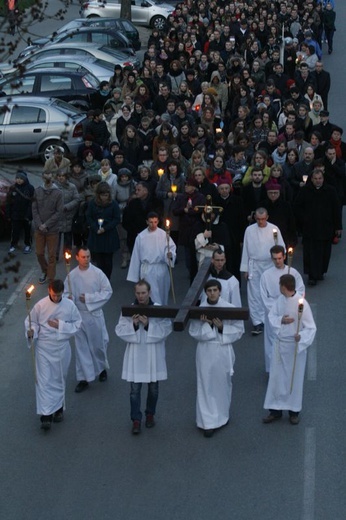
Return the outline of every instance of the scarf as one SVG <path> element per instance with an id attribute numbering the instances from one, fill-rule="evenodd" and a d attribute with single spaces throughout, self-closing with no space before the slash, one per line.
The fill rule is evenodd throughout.
<path id="1" fill-rule="evenodd" d="M 341 159 L 342 158 L 341 141 L 341 140 L 336 141 L 331 138 L 330 141 L 331 145 L 335 148 L 336 152 L 336 154 L 337 158 Z"/>

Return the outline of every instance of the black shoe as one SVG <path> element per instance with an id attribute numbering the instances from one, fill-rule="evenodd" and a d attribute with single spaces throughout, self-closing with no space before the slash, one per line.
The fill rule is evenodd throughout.
<path id="1" fill-rule="evenodd" d="M 104 382 L 107 381 L 107 371 L 104 369 L 99 375 L 99 380 L 100 382 Z"/>
<path id="2" fill-rule="evenodd" d="M 43 429 L 45 431 L 49 431 L 51 428 L 52 420 L 52 416 L 41 416 L 40 421 L 41 419 L 41 429 Z"/>
<path id="3" fill-rule="evenodd" d="M 273 422 L 282 418 L 282 415 L 277 415 L 269 414 L 268 416 L 262 419 L 262 423 L 267 424 L 269 424 Z"/>
<path id="4" fill-rule="evenodd" d="M 75 392 L 78 393 L 80 393 L 84 391 L 88 388 L 89 385 L 87 381 L 83 380 L 79 382 L 75 388 Z"/>
<path id="5" fill-rule="evenodd" d="M 154 415 L 150 414 L 148 414 L 147 416 L 146 414 L 146 419 L 145 424 L 146 428 L 153 428 L 155 425 Z"/>
<path id="6" fill-rule="evenodd" d="M 139 420 L 135 420 L 133 421 L 132 434 L 138 435 L 141 431 L 141 422 Z"/>
<path id="7" fill-rule="evenodd" d="M 292 425 L 298 425 L 299 423 L 299 416 L 295 415 L 293 415 L 289 417 L 289 420 Z"/>
<path id="8" fill-rule="evenodd" d="M 53 414 L 53 422 L 58 423 L 62 422 L 64 418 L 63 408 L 62 408 L 58 410 Z"/>
<path id="9" fill-rule="evenodd" d="M 252 330 L 251 333 L 253 336 L 258 335 L 262 333 L 264 328 L 263 324 L 258 324 L 260 325 L 255 325 Z"/>
<path id="10" fill-rule="evenodd" d="M 311 286 L 315 286 L 317 285 L 317 281 L 314 279 L 309 279 L 308 281 L 308 285 Z"/>
<path id="11" fill-rule="evenodd" d="M 204 437 L 209 438 L 211 438 L 213 435 L 215 430 L 213 429 L 206 429 L 208 430 L 204 430 Z"/>

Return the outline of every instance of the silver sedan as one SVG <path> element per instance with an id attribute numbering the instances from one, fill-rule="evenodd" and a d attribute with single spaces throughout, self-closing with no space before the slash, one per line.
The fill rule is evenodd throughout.
<path id="1" fill-rule="evenodd" d="M 28 96 L 13 96 L 10 100 L 6 98 L 0 98 L 0 159 L 11 159 L 15 160 L 34 157 L 38 157 L 44 162 L 50 157 L 54 147 L 58 145 L 63 147 L 67 153 L 76 154 L 79 146 L 83 141 L 83 125 L 87 115 L 71 105 L 59 99 Z"/>

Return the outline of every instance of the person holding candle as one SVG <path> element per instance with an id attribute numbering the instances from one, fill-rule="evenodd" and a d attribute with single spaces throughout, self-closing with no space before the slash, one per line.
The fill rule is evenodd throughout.
<path id="1" fill-rule="evenodd" d="M 293 248 L 289 248 L 288 252 L 289 256 L 287 266 L 285 263 L 286 256 L 284 246 L 274 245 L 270 250 L 271 258 L 274 265 L 263 272 L 260 279 L 260 286 L 261 296 L 265 309 L 264 346 L 265 368 L 266 372 L 269 372 L 271 358 L 274 345 L 274 333 L 272 328 L 268 319 L 268 315 L 272 307 L 276 300 L 280 295 L 280 290 L 279 281 L 282 275 L 287 274 L 294 276 L 296 283 L 296 291 L 300 296 L 304 297 L 305 291 L 303 280 L 299 272 L 290 265 L 293 257 Z"/>
<path id="2" fill-rule="evenodd" d="M 281 294 L 272 307 L 268 317 L 275 339 L 273 353 L 264 405 L 264 409 L 269 409 L 269 415 L 262 419 L 264 424 L 269 424 L 281 418 L 283 410 L 287 410 L 289 414 L 289 420 L 292 425 L 297 425 L 299 421 L 299 414 L 302 408 L 304 375 L 307 357 L 307 349 L 313 342 L 316 332 L 316 327 L 309 304 L 296 290 L 295 277 L 289 273 L 280 277 L 279 285 Z"/>
<path id="3" fill-rule="evenodd" d="M 36 402 L 37 414 L 41 415 L 41 428 L 46 431 L 50 429 L 52 422 L 60 422 L 64 419 L 63 412 L 65 404 L 65 391 L 66 379 L 71 357 L 71 350 L 69 342 L 69 338 L 78 332 L 81 326 L 81 316 L 75 304 L 70 300 L 63 297 L 64 283 L 57 279 L 49 283 L 47 296 L 36 303 L 25 321 L 26 334 L 28 346 L 32 348 L 32 341 L 35 341 L 35 365 L 37 382 L 35 387 L 36 393 Z"/>
<path id="4" fill-rule="evenodd" d="M 108 183 L 103 181 L 98 184 L 95 191 L 95 198 L 88 203 L 86 215 L 87 221 L 89 227 L 88 246 L 91 252 L 92 258 L 97 265 L 106 275 L 110 280 L 113 266 L 113 255 L 115 251 L 119 249 L 119 239 L 116 227 L 120 222 L 120 210 L 117 202 L 112 200 L 111 189 Z"/>
<path id="5" fill-rule="evenodd" d="M 82 319 L 82 324 L 75 337 L 76 355 L 76 375 L 78 383 L 75 389 L 76 394 L 82 392 L 88 388 L 89 382 L 94 381 L 98 376 L 99 382 L 107 381 L 107 370 L 108 366 L 107 351 L 109 338 L 102 309 L 112 296 L 112 288 L 108 279 L 102 270 L 91 264 L 91 256 L 88 247 L 80 247 L 77 252 L 76 257 L 78 265 L 65 280 L 65 295 L 72 299 L 79 311 Z"/>
<path id="6" fill-rule="evenodd" d="M 268 211 L 264 208 L 258 208 L 255 213 L 255 217 L 256 223 L 249 226 L 245 231 L 240 271 L 244 272 L 244 277 L 247 282 L 247 292 L 250 315 L 253 324 L 252 335 L 258 335 L 263 333 L 265 313 L 260 292 L 260 279 L 263 272 L 271 266 L 270 248 L 275 245 L 276 239 L 278 245 L 285 246 L 280 230 L 268 221 Z"/>
<path id="7" fill-rule="evenodd" d="M 168 270 L 169 263 L 173 267 L 175 262 L 176 254 L 176 246 L 171 237 L 167 237 L 166 232 L 162 229 L 158 228 L 159 220 L 159 215 L 153 211 L 147 214 L 147 228 L 140 233 L 136 238 L 131 258 L 127 279 L 129 281 L 137 283 L 139 279 L 145 278 L 151 286 L 151 292 L 153 301 L 162 305 L 167 305 L 170 286 L 170 278 Z"/>
<path id="8" fill-rule="evenodd" d="M 116 335 L 127 343 L 123 364 L 122 378 L 131 383 L 130 401 L 131 405 L 131 420 L 133 421 L 132 434 L 140 434 L 142 417 L 141 406 L 141 391 L 143 382 L 148 384 L 148 390 L 145 413 L 146 418 L 145 425 L 149 429 L 155 426 L 155 416 L 159 390 L 159 381 L 167 379 L 167 369 L 165 355 L 165 340 L 172 331 L 171 321 L 167 318 L 149 318 L 142 314 L 135 314 L 131 317 L 125 317 L 121 315 L 115 330 Z M 144 306 L 158 304 L 151 298 L 151 285 L 145 280 L 141 278 L 135 286 L 135 305 Z"/>
<path id="9" fill-rule="evenodd" d="M 185 179 L 181 171 L 179 162 L 173 159 L 169 159 L 167 165 L 167 172 L 161 176 L 156 187 L 156 197 L 163 203 L 164 211 L 164 219 L 170 219 L 171 223 L 170 229 L 173 240 L 177 243 L 178 241 L 179 225 L 178 218 L 175 217 L 172 211 L 173 205 L 178 196 L 184 193 Z"/>

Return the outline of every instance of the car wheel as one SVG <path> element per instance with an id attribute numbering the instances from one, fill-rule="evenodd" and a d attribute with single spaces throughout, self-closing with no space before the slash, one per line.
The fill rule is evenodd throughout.
<path id="1" fill-rule="evenodd" d="M 42 162 L 44 163 L 53 156 L 53 152 L 56 146 L 60 146 L 64 148 L 65 152 L 65 156 L 68 151 L 69 151 L 67 147 L 63 142 L 56 140 L 52 140 L 45 142 L 41 147 L 39 151 L 39 155 Z"/>
<path id="2" fill-rule="evenodd" d="M 151 19 L 150 24 L 151 27 L 159 30 L 163 30 L 165 28 L 166 24 L 166 19 L 162 16 L 156 16 Z"/>

